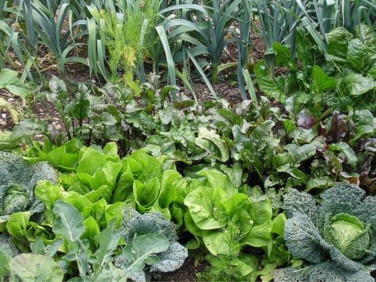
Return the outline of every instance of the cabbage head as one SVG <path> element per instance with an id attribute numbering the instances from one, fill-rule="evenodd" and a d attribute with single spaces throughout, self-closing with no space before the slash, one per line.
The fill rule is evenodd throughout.
<path id="1" fill-rule="evenodd" d="M 34 191 L 37 181 L 44 180 L 56 181 L 57 177 L 55 170 L 46 163 L 29 164 L 28 162 L 23 159 L 21 155 L 3 152 L 0 152 L 0 231 L 3 230 L 5 225 L 11 214 L 18 212 L 30 212 L 31 215 L 43 213 L 44 208 L 43 204 L 35 198 Z"/>
<path id="2" fill-rule="evenodd" d="M 294 273 L 295 277 L 288 277 L 286 281 L 291 280 L 317 281 L 326 278 L 322 281 L 330 281 L 335 278 L 335 281 L 359 281 L 361 276 L 361 281 L 374 281 L 370 274 L 376 261 L 376 197 L 366 195 L 364 191 L 356 186 L 344 183 L 336 183 L 333 187 L 324 192 L 321 197 L 322 199 L 319 203 L 312 195 L 293 189 L 285 196 L 285 208 L 288 218 L 285 225 L 284 233 L 286 244 L 294 257 L 301 258 L 314 265 L 301 271 L 294 270 L 288 271 L 284 270 L 276 271 L 275 281 L 285 281 L 286 276 Z"/>

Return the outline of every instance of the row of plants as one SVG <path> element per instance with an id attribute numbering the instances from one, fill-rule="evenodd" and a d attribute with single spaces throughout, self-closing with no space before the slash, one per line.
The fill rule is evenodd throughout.
<path id="1" fill-rule="evenodd" d="M 210 254 L 208 260 L 213 263 L 215 275 L 229 275 L 224 267 L 230 260 L 234 277 L 254 281 L 261 275 L 265 281 L 274 277 L 280 281 L 291 281 L 291 277 L 318 279 L 328 278 L 374 280 L 369 275 L 368 263 L 373 261 L 372 244 L 374 196 L 365 198 L 365 191 L 348 184 L 336 184 L 324 193 L 319 208 L 311 195 L 291 188 L 285 197 L 283 209 L 287 210 L 287 217 L 274 204 L 277 200 L 262 193 L 260 188 L 235 184 L 229 169 L 227 175 L 219 170 L 207 167 L 191 177 L 184 177 L 176 170 L 175 163 L 166 157 L 154 158 L 142 149 L 122 159 L 117 155 L 116 143 L 108 143 L 103 150 L 97 147 L 85 147 L 76 138 L 61 147 L 50 147 L 51 151 L 25 158 L 35 165 L 24 160 L 18 154 L 2 153 L 2 171 L 3 175 L 1 224 L 2 232 L 1 273 L 25 281 L 37 279 L 57 281 L 78 276 L 85 281 L 98 281 L 102 279 L 121 281 L 127 277 L 137 281 L 144 281 L 146 276 L 155 271 L 169 272 L 181 267 L 188 254 L 186 248 L 177 243 L 178 235 L 185 240 L 185 246 L 190 249 L 205 248 Z M 309 268 L 300 270 L 288 268 L 271 273 L 277 267 L 290 265 L 295 267 L 313 263 Z M 347 232 L 348 236 L 341 237 L 339 232 Z M 60 173 L 47 164 L 44 159 L 54 166 Z M 251 253 L 245 246 L 256 248 Z M 222 262 L 222 269 L 214 267 Z M 307 261 L 293 259 L 292 255 Z M 283 235 L 288 249 L 284 248 Z M 320 248 L 329 252 L 326 256 Z M 20 254 L 21 251 L 33 253 Z"/>
<path id="2" fill-rule="evenodd" d="M 333 62 L 343 64 L 346 57 L 342 49 L 337 50 L 342 54 L 333 54 L 333 50 L 336 46 L 335 40 L 350 40 L 350 36 L 343 35 L 333 36 L 332 29 L 337 28 L 345 28 L 354 34 L 362 22 L 375 29 L 376 6 L 370 1 L 319 1 L 315 0 L 297 1 L 260 1 L 256 0 L 242 1 L 199 1 L 195 0 L 183 1 L 130 0 L 124 1 L 53 1 L 36 1 L 30 0 L 20 1 L 0 0 L 0 29 L 2 42 L 0 67 L 10 66 L 23 71 L 23 80 L 27 77 L 33 81 L 35 76 L 56 68 L 61 75 L 78 63 L 89 68 L 90 77 L 104 79 L 108 82 L 125 84 L 137 93 L 141 92 L 132 74 L 136 74 L 136 80 L 146 82 L 148 68 L 163 76 L 168 83 L 175 86 L 178 82 L 189 90 L 195 98 L 193 78 L 198 76 L 206 83 L 213 96 L 218 96 L 211 84 L 220 82 L 220 73 L 232 67 L 237 67 L 237 80 L 242 97 L 246 100 L 254 95 L 249 67 L 255 63 L 250 56 L 252 48 L 251 32 L 259 33 L 264 42 L 267 54 L 265 58 L 268 67 L 272 68 L 275 64 L 284 63 L 275 58 L 276 51 L 272 44 L 278 42 L 288 47 L 292 57 L 302 59 L 298 52 L 301 48 L 301 33 L 308 33 L 316 45 L 318 50 Z M 237 62 L 223 63 L 223 55 L 229 44 L 235 44 L 238 51 Z M 375 48 L 371 46 L 364 47 L 357 41 L 351 44 L 351 48 L 356 48 L 358 56 Z M 350 58 L 350 65 L 360 63 Z M 357 73 L 363 66 L 359 65 L 354 67 Z M 15 58 L 10 57 L 10 50 Z"/>

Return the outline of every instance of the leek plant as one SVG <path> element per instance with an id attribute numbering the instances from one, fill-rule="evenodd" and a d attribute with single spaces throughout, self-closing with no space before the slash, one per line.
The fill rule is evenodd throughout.
<path id="1" fill-rule="evenodd" d="M 175 65 L 178 63 L 183 64 L 185 74 L 187 60 L 190 60 L 205 82 L 215 99 L 217 96 L 207 76 L 203 69 L 210 67 L 210 75 L 212 83 L 217 83 L 219 73 L 225 69 L 232 66 L 236 66 L 236 62 L 232 64 L 221 64 L 221 58 L 226 47 L 229 43 L 237 41 L 235 37 L 231 38 L 232 23 L 235 22 L 239 14 L 240 8 L 241 0 L 227 1 L 212 0 L 203 2 L 211 6 L 198 5 L 193 2 L 175 5 L 163 9 L 161 13 L 166 19 L 163 24 L 164 30 L 167 34 L 169 46 L 173 46 L 170 51 Z M 175 66 L 169 65 L 169 70 L 175 71 Z M 184 19 L 175 15 L 185 15 Z M 166 55 L 169 50 L 165 50 Z M 205 61 L 206 57 L 210 61 Z"/>
<path id="2" fill-rule="evenodd" d="M 86 25 L 86 21 L 80 20 L 72 23 L 72 10 L 70 10 L 70 4 L 66 3 L 62 3 L 57 9 L 56 19 L 54 14 L 46 7 L 40 3 L 32 3 L 32 12 L 34 23 L 34 27 L 40 39 L 40 43 L 46 46 L 55 58 L 56 60 L 58 70 L 61 74 L 65 72 L 65 64 L 70 63 L 81 63 L 86 65 L 88 64 L 86 59 L 76 56 L 68 56 L 71 51 L 77 47 L 81 46 L 84 44 L 75 42 L 78 38 L 87 34 Z M 68 18 L 69 24 L 69 29 L 65 30 L 64 25 L 66 18 Z"/>
<path id="3" fill-rule="evenodd" d="M 374 1 L 366 0 L 357 0 L 353 1 L 347 0 L 308 0 L 310 1 L 295 0 L 303 12 L 302 17 L 302 22 L 304 26 L 309 32 L 323 53 L 327 54 L 328 39 L 327 35 L 331 30 L 337 27 L 343 27 L 351 32 L 355 32 L 355 29 L 361 22 L 376 28 L 376 4 Z"/>
<path id="4" fill-rule="evenodd" d="M 296 0 L 283 0 L 279 1 L 273 0 L 255 0 L 255 5 L 260 25 L 260 32 L 264 42 L 266 50 L 266 54 L 265 58 L 270 71 L 273 72 L 274 60 L 274 56 L 272 48 L 273 43 L 279 42 L 290 47 L 293 52 L 295 43 L 296 29 L 300 20 L 299 14 L 302 12 Z"/>

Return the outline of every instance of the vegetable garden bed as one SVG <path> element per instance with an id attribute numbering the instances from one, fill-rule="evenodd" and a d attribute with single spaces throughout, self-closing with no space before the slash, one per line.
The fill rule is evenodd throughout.
<path id="1" fill-rule="evenodd" d="M 98 1 L 0 0 L 0 281 L 277 281 L 374 281 L 376 266 L 376 5 L 371 1 L 266 0 L 191 0 L 179 1 L 140 0 Z"/>

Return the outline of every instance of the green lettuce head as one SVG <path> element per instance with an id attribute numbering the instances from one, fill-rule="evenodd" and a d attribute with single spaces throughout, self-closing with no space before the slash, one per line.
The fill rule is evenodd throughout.
<path id="1" fill-rule="evenodd" d="M 376 259 L 376 197 L 370 196 L 366 197 L 365 192 L 359 187 L 344 183 L 336 183 L 333 187 L 325 191 L 322 195 L 322 201 L 318 203 L 312 195 L 292 189 L 285 197 L 285 209 L 288 217 L 284 230 L 286 245 L 294 257 L 301 258 L 314 265 L 302 271 L 295 270 L 291 271 L 276 271 L 277 281 L 284 281 L 283 277 L 294 273 L 295 277 L 289 277 L 285 279 L 317 281 L 318 270 L 327 269 L 326 275 L 321 272 L 320 277 L 327 275 L 326 281 L 351 281 L 355 277 L 364 281 L 375 281 L 369 274 Z"/>
<path id="2" fill-rule="evenodd" d="M 44 209 L 43 204 L 35 198 L 34 191 L 36 184 L 39 180 L 45 180 L 56 181 L 57 177 L 55 170 L 52 167 L 45 163 L 31 164 L 24 160 L 21 155 L 2 152 L 0 152 L 0 231 L 4 229 L 6 223 L 12 214 L 18 212 L 30 212 L 31 215 L 36 214 L 40 214 Z"/>

